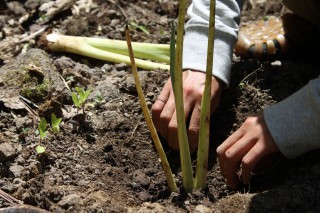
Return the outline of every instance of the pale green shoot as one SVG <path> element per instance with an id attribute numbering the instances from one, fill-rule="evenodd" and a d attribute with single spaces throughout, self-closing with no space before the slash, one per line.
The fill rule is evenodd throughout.
<path id="1" fill-rule="evenodd" d="M 45 153 L 46 149 L 45 147 L 41 145 L 37 145 L 35 149 L 38 155 L 39 153 L 39 155 Z"/>
<path id="2" fill-rule="evenodd" d="M 48 132 L 47 129 L 47 122 L 45 118 L 41 118 L 40 123 L 39 121 L 38 127 L 39 135 L 41 140 L 45 138 Z"/>
<path id="3" fill-rule="evenodd" d="M 145 26 L 139 25 L 133 21 L 129 21 L 128 24 L 132 29 L 137 29 L 143 32 L 148 35 L 151 33 L 149 31 Z"/>
<path id="4" fill-rule="evenodd" d="M 41 146 L 41 141 L 45 138 L 48 132 L 47 129 L 47 122 L 45 118 L 41 118 L 41 119 L 38 125 L 38 130 L 40 138 L 39 143 L 35 149 L 36 149 L 37 154 L 41 154 L 45 152 L 46 148 L 42 145 Z"/>
<path id="5" fill-rule="evenodd" d="M 62 120 L 62 118 L 57 118 L 55 114 L 53 112 L 51 115 L 51 127 L 52 131 L 56 134 L 59 133 L 60 129 L 60 127 L 59 126 Z"/>
<path id="6" fill-rule="evenodd" d="M 72 98 L 73 101 L 75 106 L 79 109 L 83 108 L 83 114 L 84 112 L 84 106 L 86 101 L 92 90 L 90 89 L 85 91 L 84 89 L 79 87 L 75 87 L 76 92 L 72 92 L 71 94 Z"/>

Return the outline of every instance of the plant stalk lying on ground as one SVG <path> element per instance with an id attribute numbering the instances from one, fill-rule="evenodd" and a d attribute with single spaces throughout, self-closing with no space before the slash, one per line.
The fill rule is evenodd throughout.
<path id="1" fill-rule="evenodd" d="M 149 112 L 142 89 L 138 75 L 137 68 L 135 62 L 134 54 L 132 49 L 131 40 L 130 38 L 128 26 L 126 24 L 126 31 L 125 29 L 126 38 L 131 62 L 133 77 L 134 75 L 135 83 L 136 87 L 143 113 L 153 140 L 157 151 L 161 160 L 162 166 L 165 173 L 168 184 L 169 190 L 172 191 L 177 191 L 177 187 L 171 169 L 164 151 L 156 131 Z"/>
<path id="2" fill-rule="evenodd" d="M 130 59 L 128 56 L 128 50 L 125 41 L 115 40 L 103 38 L 84 37 L 70 36 L 62 35 L 57 33 L 53 33 L 48 35 L 47 34 L 48 48 L 53 51 L 64 52 L 68 52 L 81 55 L 111 62 L 116 63 L 124 63 L 131 64 Z M 137 67 L 144 69 L 150 69 L 152 70 L 160 68 L 160 69 L 169 70 L 170 54 L 170 45 L 166 44 L 155 44 L 147 43 L 133 42 L 132 44 L 135 56 L 139 58 L 134 59 Z M 164 62 L 162 63 L 157 63 L 152 61 Z M 149 60 L 142 60 L 147 59 Z"/>

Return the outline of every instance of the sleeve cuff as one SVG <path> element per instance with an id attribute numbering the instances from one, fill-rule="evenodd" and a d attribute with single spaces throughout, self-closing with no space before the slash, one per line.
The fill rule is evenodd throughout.
<path id="1" fill-rule="evenodd" d="M 184 38 L 183 61 L 183 69 L 189 69 L 201 71 L 206 73 L 207 52 L 208 40 L 207 33 L 207 29 L 203 28 L 202 30 L 199 30 L 199 26 L 196 30 L 189 29 L 192 27 L 190 27 L 186 33 Z M 227 85 L 225 86 L 229 86 L 230 73 L 232 62 L 233 47 L 232 43 L 236 40 L 231 36 L 229 36 L 222 32 L 216 31 L 215 35 L 216 39 L 215 40 L 214 49 L 213 76 L 217 77 Z"/>
<path id="2" fill-rule="evenodd" d="M 264 110 L 264 117 L 268 128 L 272 136 L 280 151 L 288 158 L 294 158 L 309 151 L 320 148 L 320 79 L 318 78 L 311 81 L 304 87 L 286 99 Z"/>

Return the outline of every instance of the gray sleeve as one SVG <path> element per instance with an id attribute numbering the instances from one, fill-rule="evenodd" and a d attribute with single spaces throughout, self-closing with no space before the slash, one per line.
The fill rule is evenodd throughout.
<path id="1" fill-rule="evenodd" d="M 280 151 L 288 158 L 294 158 L 309 151 L 320 148 L 320 78 L 318 78 L 310 81 L 307 85 L 286 99 L 264 110 L 264 117 L 268 128 L 272 136 Z"/>
<path id="2" fill-rule="evenodd" d="M 233 48 L 236 41 L 239 26 L 240 16 L 242 5 L 242 0 L 217 0 L 216 3 L 215 43 L 214 52 L 214 60 L 213 75 L 217 77 L 227 85 L 229 85 L 230 74 L 232 59 Z M 183 69 L 191 69 L 205 72 L 206 69 L 208 34 L 209 16 L 210 0 L 193 0 L 192 3 L 188 9 L 188 14 L 190 18 L 186 25 L 184 41 L 183 62 Z"/>

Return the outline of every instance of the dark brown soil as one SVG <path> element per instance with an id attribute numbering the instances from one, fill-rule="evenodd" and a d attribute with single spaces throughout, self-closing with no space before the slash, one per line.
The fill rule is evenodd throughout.
<path id="1" fill-rule="evenodd" d="M 132 40 L 142 42 L 169 43 L 169 20 L 177 17 L 178 1 L 155 1 L 131 0 L 107 1 L 95 0 L 93 5 L 81 9 L 78 15 L 74 13 L 74 7 L 67 7 L 51 17 L 40 11 L 38 6 L 51 1 L 10 1 L 0 3 L 0 88 L 0 189 L 27 204 L 35 206 L 54 212 L 320 212 L 320 170 L 319 151 L 312 152 L 290 161 L 280 156 L 273 162 L 272 166 L 257 173 L 250 185 L 242 187 L 237 191 L 230 190 L 225 184 L 216 161 L 215 148 L 240 126 L 245 118 L 287 97 L 300 88 L 311 79 L 319 76 L 319 54 L 316 50 L 307 48 L 303 51 L 296 51 L 287 56 L 266 60 L 234 58 L 231 83 L 230 87 L 223 92 L 221 103 L 212 118 L 212 138 L 210 150 L 210 164 L 208 176 L 208 188 L 188 194 L 182 191 L 172 193 L 168 191 L 165 178 L 140 108 L 130 67 L 123 64 L 114 64 L 66 53 L 51 53 L 42 45 L 38 36 L 19 43 L 23 37 L 45 26 L 48 32 L 55 28 L 66 35 L 97 36 L 124 40 L 124 25 L 126 20 L 131 20 L 149 30 L 149 35 L 137 29 L 132 32 Z M 64 118 L 58 135 L 49 133 L 43 144 L 47 147 L 46 154 L 40 157 L 34 152 L 40 138 L 36 130 L 38 122 L 32 110 L 43 117 L 49 118 L 52 112 Z M 140 70 L 139 75 L 150 108 L 169 75 L 166 71 L 159 70 L 149 71 Z M 269 0 L 255 5 L 245 2 L 242 23 L 269 15 L 281 15 L 285 10 L 279 1 Z M 69 87 L 93 88 L 84 114 L 76 111 L 72 104 L 70 93 L 63 89 L 64 85 L 60 77 L 70 82 Z M 180 188 L 181 184 L 181 173 L 178 153 L 169 149 L 163 140 L 166 152 Z M 28 89 L 24 94 L 40 107 L 27 110 L 18 97 L 28 82 Z M 45 85 L 38 86 L 50 78 L 54 84 L 50 91 Z M 0 197 L 0 208 L 8 206 L 5 200 Z M 21 22 L 21 18 L 28 15 L 27 19 Z"/>

